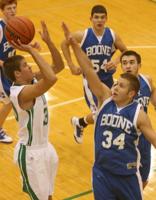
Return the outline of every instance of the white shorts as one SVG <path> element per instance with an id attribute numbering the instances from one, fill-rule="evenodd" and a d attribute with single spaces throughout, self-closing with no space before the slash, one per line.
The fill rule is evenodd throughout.
<path id="1" fill-rule="evenodd" d="M 26 146 L 21 144 L 16 146 L 15 151 L 15 161 L 18 163 L 22 177 L 23 181 L 23 191 L 29 194 L 31 200 L 48 200 L 48 197 L 53 194 L 54 190 L 54 183 L 57 171 L 58 165 L 58 157 L 56 152 L 53 146 L 49 143 L 49 144 L 41 146 L 35 147 L 37 146 L 30 146 L 32 147 Z"/>

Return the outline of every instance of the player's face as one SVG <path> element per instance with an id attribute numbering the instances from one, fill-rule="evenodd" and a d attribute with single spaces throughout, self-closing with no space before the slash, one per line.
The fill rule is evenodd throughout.
<path id="1" fill-rule="evenodd" d="M 107 15 L 104 13 L 94 13 L 92 17 L 90 19 L 92 23 L 94 29 L 98 31 L 103 30 L 106 22 L 107 20 Z"/>
<path id="2" fill-rule="evenodd" d="M 21 62 L 20 69 L 20 77 L 23 81 L 25 83 L 29 83 L 27 84 L 31 83 L 32 79 L 33 81 L 33 76 L 34 76 L 31 68 L 28 64 L 24 58 Z"/>
<path id="3" fill-rule="evenodd" d="M 125 55 L 125 57 L 124 55 L 121 61 L 121 66 L 124 73 L 130 73 L 136 76 L 138 75 L 139 67 L 140 69 L 140 64 L 137 63 L 137 61 L 136 57 L 132 55 L 128 56 Z"/>
<path id="4" fill-rule="evenodd" d="M 131 93 L 129 89 L 130 89 L 130 85 L 129 81 L 125 79 L 120 77 L 118 80 L 113 86 L 111 90 L 112 92 L 112 98 L 117 104 L 118 105 L 125 105 L 129 103 L 130 101 L 131 103 L 132 97 Z"/>
<path id="5" fill-rule="evenodd" d="M 17 6 L 14 2 L 13 4 L 6 5 L 2 11 L 3 14 L 6 19 L 7 20 L 8 20 L 12 17 L 16 15 L 16 10 Z"/>

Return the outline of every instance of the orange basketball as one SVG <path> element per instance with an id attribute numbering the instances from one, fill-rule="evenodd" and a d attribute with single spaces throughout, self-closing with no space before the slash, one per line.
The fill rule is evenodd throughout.
<path id="1" fill-rule="evenodd" d="M 23 44 L 27 44 L 29 43 L 33 40 L 35 33 L 35 28 L 33 22 L 29 19 L 25 17 L 21 16 L 15 16 L 17 17 L 13 17 L 9 20 L 8 21 L 5 27 L 5 35 L 8 41 L 11 43 L 11 39 L 12 40 L 16 42 L 17 42 L 18 38 Z"/>

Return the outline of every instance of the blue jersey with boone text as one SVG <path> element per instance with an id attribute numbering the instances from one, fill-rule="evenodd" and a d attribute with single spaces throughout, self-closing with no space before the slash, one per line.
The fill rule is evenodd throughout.
<path id="1" fill-rule="evenodd" d="M 4 34 L 4 32 L 5 24 L 3 20 L 0 20 L 0 60 L 5 61 L 7 58 L 12 56 L 15 55 L 15 49 L 12 47 L 11 46 L 7 40 Z"/>
<path id="2" fill-rule="evenodd" d="M 115 51 L 114 43 L 115 39 L 114 32 L 109 28 L 105 27 L 103 35 L 99 39 L 95 34 L 92 28 L 90 28 L 86 29 L 84 36 L 81 43 L 81 47 L 91 61 L 93 65 L 94 69 L 98 75 L 101 81 L 104 82 L 110 78 L 115 71 L 114 70 L 108 71 L 106 73 L 104 66 L 108 61 L 110 61 L 112 56 Z"/>
<path id="3" fill-rule="evenodd" d="M 140 157 L 139 153 L 137 149 L 137 142 L 139 134 L 137 131 L 136 124 L 141 105 L 134 101 L 130 104 L 124 107 L 119 109 L 116 105 L 112 98 L 108 98 L 103 104 L 97 116 L 95 127 L 95 161 L 94 165 L 108 170 L 113 174 L 126 175 L 135 174 L 139 167 Z"/>
<path id="4" fill-rule="evenodd" d="M 15 55 L 15 49 L 12 47 L 11 46 L 7 40 L 4 34 L 4 32 L 5 24 L 3 20 L 1 18 L 0 23 L 0 60 L 5 61 L 7 58 L 12 56 Z M 3 68 L 1 66 L 0 69 L 0 74 L 1 84 L 2 86 L 0 88 L 0 98 L 2 98 L 4 96 L 5 99 L 6 93 L 8 97 L 10 94 L 10 88 L 12 84 L 12 82 L 6 78 L 5 74 L 4 76 Z"/>

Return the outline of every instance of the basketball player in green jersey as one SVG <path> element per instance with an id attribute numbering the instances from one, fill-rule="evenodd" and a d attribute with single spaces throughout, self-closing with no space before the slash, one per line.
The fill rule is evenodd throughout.
<path id="1" fill-rule="evenodd" d="M 21 44 L 20 40 L 18 45 L 14 43 L 15 48 L 17 48 L 22 51 L 28 52 L 32 57 L 40 69 L 39 73 L 36 73 L 40 79 L 36 80 L 30 66 L 27 63 L 23 56 L 18 55 L 7 59 L 4 64 L 5 73 L 10 80 L 15 83 L 10 87 L 10 99 L 12 103 L 18 123 L 20 128 L 18 133 L 20 139 L 16 146 L 15 151 L 15 160 L 18 164 L 23 180 L 23 191 L 29 194 L 30 200 L 52 200 L 52 195 L 54 188 L 54 180 L 56 175 L 58 162 L 58 157 L 53 145 L 48 142 L 48 128 L 49 120 L 47 104 L 44 94 L 46 92 L 56 83 L 57 79 L 55 73 L 63 69 L 64 65 L 61 57 L 58 51 L 51 40 L 45 23 L 42 21 L 42 29 L 41 36 L 44 41 L 50 46 L 53 60 L 55 66 L 51 67 L 30 44 L 27 45 Z"/>

